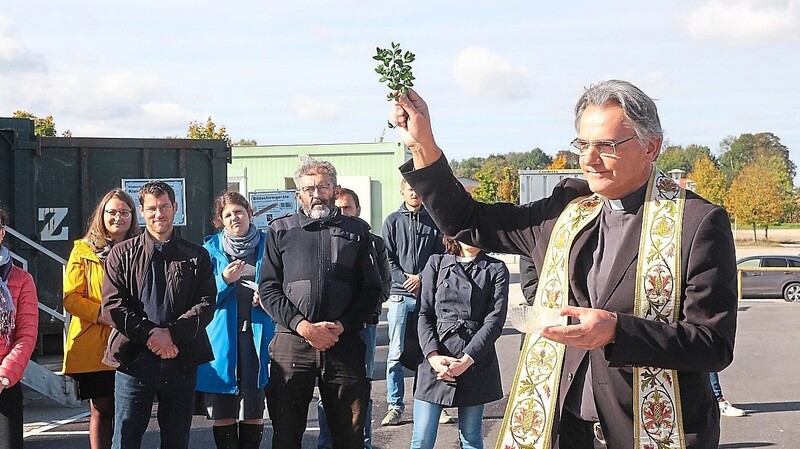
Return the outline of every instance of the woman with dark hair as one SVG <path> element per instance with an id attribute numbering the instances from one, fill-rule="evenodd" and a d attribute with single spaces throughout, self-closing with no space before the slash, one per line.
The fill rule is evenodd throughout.
<path id="1" fill-rule="evenodd" d="M 2 245 L 6 231 L 5 227 L 8 223 L 8 214 L 0 208 L 0 449 L 19 449 L 23 447 L 23 400 L 22 389 L 19 382 L 36 344 L 38 328 L 38 299 L 34 282 L 30 274 L 14 265 L 11 260 L 10 251 Z"/>
<path id="2" fill-rule="evenodd" d="M 206 238 L 204 245 L 212 260 L 218 290 L 214 317 L 206 329 L 212 345 L 214 360 L 199 367 L 197 376 L 198 406 L 208 418 L 213 420 L 213 436 L 218 449 L 258 449 L 263 435 L 263 417 L 265 405 L 264 389 L 269 379 L 268 365 L 270 360 L 268 346 L 274 333 L 274 325 L 271 318 L 259 307 L 257 287 L 262 257 L 266 242 L 266 234 L 258 230 L 252 222 L 253 211 L 247 200 L 237 192 L 226 192 L 215 199 L 212 212 L 214 226 L 222 231 Z"/>
<path id="3" fill-rule="evenodd" d="M 487 255 L 479 249 L 445 236 L 443 239 L 447 253 L 431 256 L 421 275 L 422 281 L 418 329 L 420 346 L 425 359 L 420 363 L 416 372 L 416 389 L 414 395 L 414 426 L 410 448 L 434 448 L 440 413 L 444 407 L 457 407 L 459 432 L 462 449 L 483 448 L 482 424 L 484 404 L 503 398 L 499 365 L 494 344 L 501 334 L 506 317 L 509 284 L 508 271 L 504 263 Z"/>
<path id="4" fill-rule="evenodd" d="M 116 188 L 103 195 L 88 222 L 88 229 L 83 238 L 75 241 L 66 267 L 63 286 L 65 310 L 72 315 L 65 344 L 63 363 L 63 372 L 77 381 L 79 399 L 90 401 L 89 441 L 92 449 L 110 449 L 113 430 L 115 369 L 102 362 L 111 328 L 100 312 L 105 259 L 113 245 L 139 234 L 139 228 L 135 222 L 137 217 L 133 200 L 124 190 Z"/>

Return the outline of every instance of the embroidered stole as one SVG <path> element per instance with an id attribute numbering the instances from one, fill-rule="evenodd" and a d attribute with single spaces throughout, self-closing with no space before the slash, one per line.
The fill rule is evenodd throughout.
<path id="1" fill-rule="evenodd" d="M 685 193 L 675 182 L 654 167 L 647 187 L 637 269 L 634 313 L 639 317 L 665 323 L 676 322 L 680 309 L 680 245 Z M 534 335 L 527 335 L 523 347 L 513 383 L 496 449 L 550 449 L 556 436 L 553 431 L 565 346 Z M 633 379 L 634 448 L 639 449 L 685 449 L 677 373 L 673 370 L 650 367 L 634 367 Z M 569 303 L 569 253 L 576 236 L 600 215 L 605 198 L 596 194 L 571 200 L 557 220 L 547 247 L 534 303 L 557 309 Z M 561 317 L 559 324 L 567 324 L 567 317 Z"/>

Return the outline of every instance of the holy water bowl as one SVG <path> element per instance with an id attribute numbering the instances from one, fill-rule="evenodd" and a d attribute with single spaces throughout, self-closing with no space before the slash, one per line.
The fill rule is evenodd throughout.
<path id="1" fill-rule="evenodd" d="M 540 334 L 545 327 L 557 325 L 560 317 L 558 308 L 552 308 L 540 305 L 529 306 L 527 305 L 522 305 L 513 307 L 509 310 L 508 314 L 511 320 L 513 327 L 521 332 L 529 334 Z"/>

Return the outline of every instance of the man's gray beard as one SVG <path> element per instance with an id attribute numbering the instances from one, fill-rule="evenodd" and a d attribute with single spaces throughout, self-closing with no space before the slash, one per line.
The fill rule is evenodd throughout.
<path id="1" fill-rule="evenodd" d="M 310 207 L 303 206 L 303 210 L 306 215 L 313 219 L 319 219 L 328 216 L 332 210 L 326 205 L 316 205 L 314 206 L 308 206 Z"/>

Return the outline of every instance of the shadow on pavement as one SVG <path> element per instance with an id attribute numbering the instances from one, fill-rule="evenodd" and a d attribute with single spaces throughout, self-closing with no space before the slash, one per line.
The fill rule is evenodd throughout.
<path id="1" fill-rule="evenodd" d="M 789 412 L 800 411 L 800 402 L 794 401 L 796 402 L 784 402 L 762 403 L 736 404 L 742 408 L 747 410 L 748 414 L 753 414 L 777 412 Z"/>
<path id="2" fill-rule="evenodd" d="M 767 442 L 746 442 L 742 443 L 723 444 L 719 445 L 719 449 L 748 449 L 755 448 L 768 447 L 775 446 L 775 444 Z"/>

